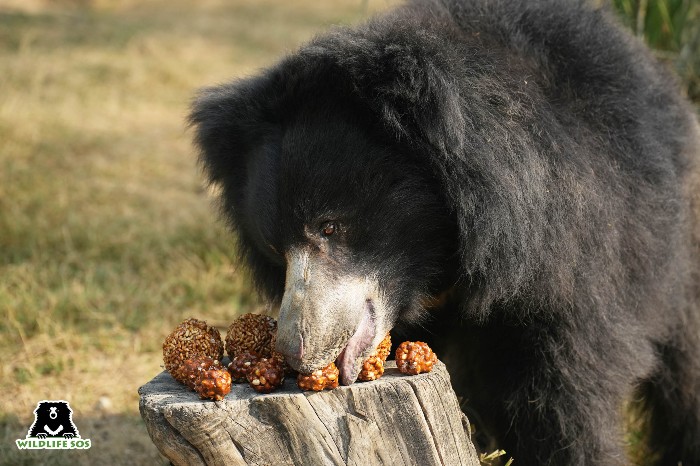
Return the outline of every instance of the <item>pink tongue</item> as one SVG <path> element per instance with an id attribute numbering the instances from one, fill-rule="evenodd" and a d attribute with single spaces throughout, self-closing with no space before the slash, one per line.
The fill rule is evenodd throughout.
<path id="1" fill-rule="evenodd" d="M 341 374 L 341 381 L 343 385 L 350 385 L 356 380 L 361 368 L 362 361 L 356 361 L 367 348 L 371 344 L 375 334 L 375 323 L 369 312 L 365 311 L 362 319 L 355 332 L 348 342 L 346 346 L 337 358 L 336 362 Z"/>

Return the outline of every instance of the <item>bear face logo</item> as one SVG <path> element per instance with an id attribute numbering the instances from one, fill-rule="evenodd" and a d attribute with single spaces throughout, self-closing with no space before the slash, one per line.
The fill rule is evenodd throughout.
<path id="1" fill-rule="evenodd" d="M 28 431 L 27 438 L 37 438 L 41 439 L 50 438 L 80 438 L 79 432 L 72 420 L 72 410 L 67 401 L 61 400 L 43 400 L 38 403 L 37 407 L 34 411 L 35 419 Z"/>

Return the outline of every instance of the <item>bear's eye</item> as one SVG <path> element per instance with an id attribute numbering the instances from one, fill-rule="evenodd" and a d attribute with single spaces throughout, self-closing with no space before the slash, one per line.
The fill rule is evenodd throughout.
<path id="1" fill-rule="evenodd" d="M 321 235 L 324 237 L 328 237 L 332 235 L 336 232 L 337 227 L 335 223 L 333 222 L 327 222 L 322 225 L 321 230 Z"/>

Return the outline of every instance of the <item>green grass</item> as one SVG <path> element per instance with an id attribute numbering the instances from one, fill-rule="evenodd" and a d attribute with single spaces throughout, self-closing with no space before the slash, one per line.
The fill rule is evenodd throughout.
<path id="1" fill-rule="evenodd" d="M 652 47 L 656 50 L 660 58 L 669 62 L 676 70 L 689 97 L 695 101 L 700 103 L 700 3 L 696 0 L 610 0 L 624 23 L 637 35 L 643 38 Z"/>

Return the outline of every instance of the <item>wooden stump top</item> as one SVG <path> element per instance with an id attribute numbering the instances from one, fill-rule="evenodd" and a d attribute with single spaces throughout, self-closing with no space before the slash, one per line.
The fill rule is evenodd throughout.
<path id="1" fill-rule="evenodd" d="M 378 380 L 320 392 L 303 392 L 297 387 L 295 378 L 287 378 L 281 390 L 265 395 L 258 394 L 246 384 L 234 384 L 229 395 L 222 401 L 200 400 L 197 394 L 175 380 L 165 371 L 140 388 L 140 411 L 154 444 L 174 465 L 378 465 L 461 465 L 478 466 L 479 462 L 470 439 L 468 422 L 460 410 L 444 364 L 438 361 L 431 373 L 409 376 L 399 373 L 393 361 L 387 361 L 385 375 Z"/>

